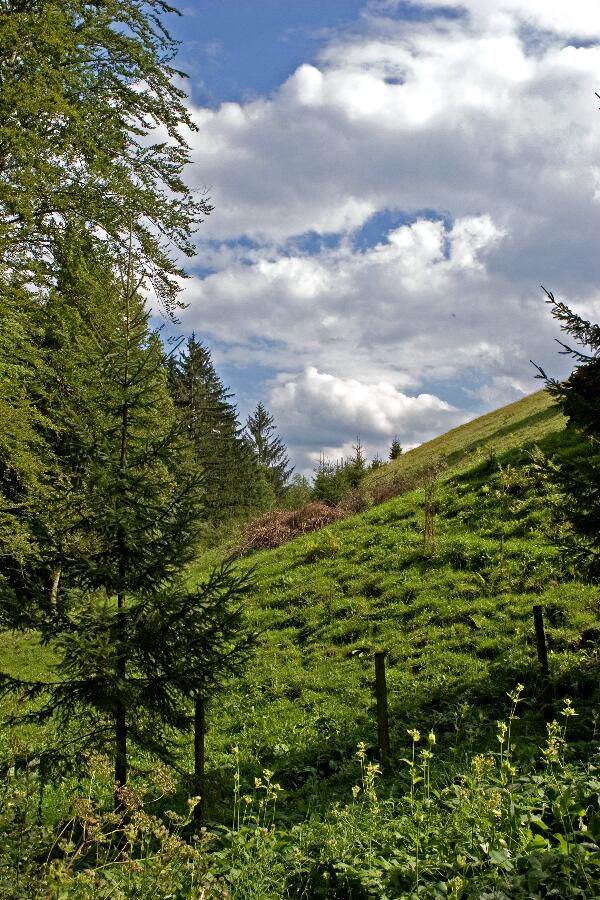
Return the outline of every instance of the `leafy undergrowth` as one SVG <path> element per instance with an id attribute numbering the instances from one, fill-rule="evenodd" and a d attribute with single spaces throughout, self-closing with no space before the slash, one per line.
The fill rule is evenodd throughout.
<path id="1" fill-rule="evenodd" d="M 352 789 L 317 816 L 287 828 L 281 824 L 277 806 L 286 798 L 271 771 L 265 770 L 247 793 L 242 793 L 238 768 L 235 772 L 232 822 L 197 833 L 186 815 L 157 816 L 155 801 L 130 790 L 122 794 L 127 809 L 123 818 L 102 811 L 94 802 L 93 781 L 99 771 L 92 766 L 87 790 L 73 799 L 69 817 L 53 834 L 37 820 L 26 776 L 10 778 L 0 808 L 0 897 L 142 898 L 191 898 L 197 900 L 316 898 L 399 900 L 458 898 L 465 900 L 501 900 L 597 897 L 600 889 L 600 772 L 596 756 L 586 764 L 574 763 L 566 732 L 578 713 L 567 699 L 557 719 L 548 723 L 546 738 L 535 759 L 523 762 L 518 753 L 522 732 L 518 714 L 523 686 L 516 686 L 506 720 L 497 723 L 495 749 L 465 758 L 462 767 L 439 766 L 435 731 L 409 730 L 412 744 L 404 764 L 404 777 L 389 778 L 383 790 L 378 765 L 369 761 L 365 744 L 359 744 L 352 764 Z M 164 779 L 152 785 L 160 800 L 170 789 Z"/>

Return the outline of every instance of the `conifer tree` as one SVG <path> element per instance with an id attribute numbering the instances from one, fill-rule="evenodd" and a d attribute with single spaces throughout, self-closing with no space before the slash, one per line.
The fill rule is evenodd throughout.
<path id="1" fill-rule="evenodd" d="M 343 476 L 341 462 L 333 463 L 321 452 L 318 465 L 314 471 L 312 494 L 313 499 L 322 501 L 333 507 L 340 501 L 347 489 L 347 485 Z"/>
<path id="2" fill-rule="evenodd" d="M 191 724 L 186 702 L 215 684 L 236 658 L 238 615 L 228 606 L 243 596 L 248 580 L 224 568 L 214 576 L 211 588 L 190 591 L 178 582 L 179 573 L 192 556 L 202 527 L 200 479 L 192 448 L 171 400 L 161 343 L 148 326 L 148 311 L 139 295 L 133 258 L 120 283 L 112 274 L 109 259 L 99 258 L 87 243 L 70 261 L 60 285 L 62 291 L 78 290 L 89 298 L 76 317 L 72 297 L 56 298 L 49 313 L 55 331 L 54 351 L 60 359 L 67 349 L 66 336 L 79 338 L 63 371 L 64 403 L 54 391 L 51 413 L 60 426 L 55 455 L 60 468 L 62 492 L 51 498 L 49 514 L 38 522 L 52 554 L 60 551 L 61 599 L 48 613 L 32 606 L 31 621 L 58 655 L 59 680 L 26 684 L 4 674 L 0 682 L 4 692 L 18 688 L 46 700 L 35 715 L 79 723 L 82 745 L 113 748 L 116 785 L 126 785 L 128 740 L 168 759 L 170 730 Z M 21 605 L 4 603 L 4 624 L 27 626 Z M 63 509 L 65 524 L 49 533 L 48 522 Z M 175 646 L 184 655 L 178 662 L 173 655 Z"/>
<path id="3" fill-rule="evenodd" d="M 36 541 L 30 525 L 32 505 L 44 500 L 44 475 L 48 467 L 50 455 L 40 432 L 47 423 L 36 404 L 35 397 L 43 361 L 36 343 L 39 322 L 30 313 L 30 300 L 26 289 L 13 279 L 10 290 L 0 308 L 0 419 L 2 423 L 0 430 L 0 574 L 0 592 L 10 569 L 20 570 L 36 556 Z"/>
<path id="4" fill-rule="evenodd" d="M 192 255 L 191 232 L 211 207 L 205 199 L 192 196 L 182 177 L 189 153 L 184 130 L 194 129 L 173 63 L 177 45 L 163 25 L 163 15 L 177 12 L 166 0 L 85 0 L 4 0 L 0 5 L 0 358 L 0 410 L 4 424 L 0 445 L 0 559 L 3 571 L 22 572 L 24 560 L 35 561 L 40 537 L 32 531 L 31 522 L 43 507 L 44 492 L 57 481 L 47 438 L 57 425 L 40 414 L 46 383 L 48 357 L 38 345 L 39 334 L 45 332 L 49 298 L 64 277 L 65 239 L 84 233 L 100 254 L 108 249 L 123 271 L 133 245 L 137 269 L 170 313 L 175 310 L 182 272 L 173 255 Z"/>
<path id="5" fill-rule="evenodd" d="M 347 460 L 341 459 L 333 462 L 321 454 L 318 465 L 315 469 L 313 481 L 312 494 L 313 499 L 322 501 L 334 508 L 346 496 L 350 489 L 347 470 Z"/>
<path id="6" fill-rule="evenodd" d="M 357 436 L 357 442 L 353 446 L 353 455 L 346 460 L 343 467 L 346 480 L 350 489 L 357 489 L 364 478 L 366 471 L 366 460 L 360 439 Z"/>
<path id="7" fill-rule="evenodd" d="M 357 437 L 357 442 L 353 447 L 354 454 L 350 457 L 340 459 L 334 463 L 321 454 L 318 466 L 315 470 L 312 493 L 314 499 L 321 500 L 331 506 L 337 505 L 352 491 L 356 490 L 360 485 L 367 471 L 366 461 L 360 440 Z"/>
<path id="8" fill-rule="evenodd" d="M 4 0 L 0 17 L 0 286 L 0 352 L 10 343 L 15 351 L 0 360 L 0 408 L 17 430 L 14 439 L 0 438 L 0 550 L 6 582 L 0 611 L 6 627 L 36 627 L 58 654 L 58 680 L 27 685 L 5 674 L 0 680 L 3 691 L 20 688 L 47 701 L 31 714 L 39 720 L 52 715 L 79 727 L 82 743 L 113 747 L 116 784 L 127 783 L 127 739 L 164 755 L 169 730 L 190 723 L 184 702 L 218 679 L 217 662 L 225 669 L 234 655 L 225 641 L 232 618 L 224 602 L 243 595 L 243 583 L 224 569 L 213 609 L 202 593 L 186 591 L 176 577 L 191 557 L 201 528 L 201 489 L 193 452 L 170 398 L 161 342 L 151 330 L 142 296 L 150 287 L 171 314 L 176 307 L 181 271 L 172 251 L 190 256 L 192 227 L 212 208 L 192 195 L 181 178 L 189 154 L 181 126 L 193 127 L 172 63 L 176 45 L 160 23 L 161 14 L 174 11 L 165 0 L 29 0 Z M 193 677 L 170 654 L 174 646 L 185 649 Z"/>
<path id="9" fill-rule="evenodd" d="M 116 615 L 103 608 L 100 627 L 108 620 L 112 659 L 111 669 L 115 747 L 115 784 L 124 786 L 127 780 L 127 732 L 136 729 L 138 742 L 154 742 L 156 723 L 152 724 L 152 737 L 126 715 L 136 705 L 127 671 L 131 646 L 126 608 L 129 597 L 150 596 L 191 557 L 198 534 L 200 508 L 198 486 L 190 472 L 190 450 L 180 432 L 166 384 L 162 350 L 158 337 L 148 331 L 148 313 L 137 293 L 132 260 L 124 277 L 124 289 L 113 296 L 112 309 L 116 315 L 110 340 L 103 339 L 103 361 L 98 360 L 102 396 L 96 400 L 105 417 L 105 427 L 96 438 L 88 466 L 86 490 L 87 507 L 75 530 L 93 542 L 85 557 L 75 560 L 74 573 L 78 584 L 116 598 Z"/>
<path id="10" fill-rule="evenodd" d="M 390 447 L 389 454 L 389 459 L 392 460 L 399 458 L 403 451 L 402 447 L 397 435 L 396 435 L 393 440 Z"/>
<path id="11" fill-rule="evenodd" d="M 203 475 L 204 511 L 207 522 L 213 526 L 262 506 L 264 483 L 254 455 L 243 437 L 235 406 L 230 402 L 231 396 L 216 373 L 210 351 L 192 335 L 188 340 L 185 349 L 178 359 L 170 358 L 169 369 L 174 400 L 181 413 Z"/>
<path id="12" fill-rule="evenodd" d="M 268 412 L 263 403 L 259 402 L 254 412 L 248 416 L 246 427 L 247 438 L 257 460 L 272 486 L 276 497 L 283 496 L 294 468 L 290 466 L 285 446 L 277 435 L 273 417 Z"/>
<path id="13" fill-rule="evenodd" d="M 550 474 L 560 494 L 559 516 L 570 524 L 571 534 L 561 536 L 580 570 L 586 572 L 592 581 L 600 581 L 600 325 L 592 323 L 572 311 L 564 302 L 556 300 L 551 292 L 545 291 L 552 315 L 559 323 L 562 331 L 574 339 L 576 346 L 560 341 L 561 353 L 571 357 L 577 363 L 570 376 L 562 382 L 550 377 L 537 365 L 539 377 L 543 378 L 550 393 L 567 418 L 568 428 L 581 440 L 567 454 L 555 458 L 550 465 Z"/>

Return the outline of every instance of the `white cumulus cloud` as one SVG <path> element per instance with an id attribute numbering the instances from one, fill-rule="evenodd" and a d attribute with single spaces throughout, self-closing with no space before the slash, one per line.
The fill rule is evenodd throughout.
<path id="1" fill-rule="evenodd" d="M 415 442 L 431 433 L 428 427 L 511 400 L 536 387 L 530 357 L 558 376 L 564 372 L 551 340 L 556 331 L 542 300 L 540 282 L 581 310 L 596 309 L 600 269 L 596 244 L 600 226 L 600 116 L 594 94 L 600 63 L 600 4 L 572 0 L 447 0 L 455 15 L 444 15 L 435 0 L 418 0 L 422 17 L 407 22 L 395 0 L 370 0 L 354 31 L 332 36 L 318 57 L 307 61 L 270 95 L 213 109 L 192 109 L 199 131 L 192 141 L 195 185 L 208 188 L 215 210 L 198 232 L 198 274 L 185 287 L 190 306 L 182 322 L 215 345 L 243 405 L 262 399 L 276 406 L 292 451 L 305 454 L 310 442 L 341 448 L 364 426 L 374 438 L 401 418 Z M 316 411 L 325 394 L 338 397 L 322 423 Z M 431 397 L 451 409 L 425 410 L 423 397 Z M 316 416 L 305 416 L 302 403 Z"/>
<path id="2" fill-rule="evenodd" d="M 302 374 L 277 386 L 271 393 L 271 405 L 281 426 L 303 455 L 300 461 L 307 465 L 313 460 L 318 449 L 335 458 L 348 453 L 348 434 L 357 436 L 371 453 L 384 453 L 395 434 L 401 435 L 403 446 L 408 447 L 464 421 L 464 414 L 436 396 L 424 393 L 413 396 L 408 395 L 389 382 L 366 383 L 354 378 L 343 379 L 309 366 Z"/>

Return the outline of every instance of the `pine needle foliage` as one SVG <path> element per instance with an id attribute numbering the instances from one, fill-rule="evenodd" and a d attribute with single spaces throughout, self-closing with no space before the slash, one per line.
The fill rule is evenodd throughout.
<path id="1" fill-rule="evenodd" d="M 570 526 L 571 530 L 561 534 L 560 538 L 580 571 L 586 572 L 593 582 L 600 579 L 600 326 L 586 320 L 574 312 L 563 302 L 556 299 L 552 293 L 544 289 L 552 315 L 559 323 L 562 331 L 574 338 L 575 346 L 560 340 L 561 353 L 575 360 L 575 367 L 570 376 L 562 382 L 550 377 L 537 365 L 538 376 L 546 382 L 547 389 L 567 419 L 568 427 L 581 435 L 582 443 L 568 456 L 554 460 L 548 464 L 548 472 L 560 492 L 559 517 Z"/>
<path id="2" fill-rule="evenodd" d="M 4 303 L 0 304 L 0 417 L 3 425 L 0 431 L 0 568 L 4 572 L 13 565 L 21 567 L 35 556 L 36 542 L 29 523 L 32 506 L 44 499 L 44 476 L 49 464 L 50 454 L 41 434 L 41 428 L 50 426 L 35 402 L 35 394 L 39 392 L 40 373 L 43 367 L 43 359 L 36 344 L 39 323 L 29 313 L 29 299 L 27 291 L 14 281 Z"/>
<path id="3" fill-rule="evenodd" d="M 389 459 L 393 461 L 393 460 L 398 459 L 401 455 L 403 451 L 399 438 L 395 436 L 390 446 L 389 455 Z"/>
<path id="4" fill-rule="evenodd" d="M 46 510 L 40 510 L 36 524 L 49 566 L 55 563 L 64 569 L 65 585 L 114 593 L 139 591 L 179 570 L 192 556 L 201 528 L 202 490 L 191 447 L 170 397 L 163 346 L 157 334 L 149 328 L 149 309 L 139 295 L 132 257 L 127 271 L 115 275 L 111 254 L 100 252 L 84 234 L 82 240 L 72 236 L 65 247 L 59 281 L 46 306 L 42 348 L 47 360 L 47 389 L 42 410 L 55 427 L 44 435 L 55 455 L 54 490 Z"/>
<path id="5" fill-rule="evenodd" d="M 257 461 L 266 475 L 273 488 L 276 498 L 283 495 L 291 477 L 293 469 L 289 464 L 286 448 L 281 439 L 277 435 L 273 417 L 267 410 L 263 403 L 259 402 L 254 412 L 249 415 L 246 424 L 246 435 Z"/>
<path id="6" fill-rule="evenodd" d="M 315 469 L 312 492 L 313 499 L 323 501 L 331 506 L 335 506 L 347 498 L 352 491 L 356 491 L 360 486 L 367 472 L 366 459 L 359 438 L 353 447 L 353 455 L 333 462 L 321 454 L 318 466 Z"/>
<path id="7" fill-rule="evenodd" d="M 231 401 L 232 396 L 224 386 L 215 369 L 210 350 L 192 334 L 181 354 L 169 360 L 171 389 L 193 447 L 198 464 L 202 471 L 204 514 L 208 525 L 215 527 L 223 523 L 243 516 L 263 506 L 265 490 L 264 478 L 250 447 L 244 439 L 235 406 Z"/>
<path id="8" fill-rule="evenodd" d="M 158 334 L 150 328 L 146 296 L 153 290 L 166 312 L 174 318 L 183 272 L 174 258 L 192 255 L 192 229 L 212 209 L 205 199 L 194 196 L 181 177 L 190 152 L 183 133 L 194 128 L 173 62 L 177 47 L 161 20 L 175 9 L 162 0 L 0 0 L 0 352 L 0 407 L 15 435 L 0 437 L 0 558 L 4 562 L 0 612 L 4 627 L 36 629 L 58 658 L 55 680 L 29 682 L 1 675 L 1 693 L 16 691 L 36 702 L 20 721 L 56 720 L 75 724 L 68 751 L 43 749 L 43 758 L 63 762 L 91 743 L 113 749 L 116 787 L 127 784 L 129 740 L 167 759 L 172 731 L 188 726 L 190 699 L 210 690 L 242 657 L 243 640 L 236 637 L 247 579 L 224 566 L 195 592 L 183 586 L 180 573 L 194 555 L 203 528 L 201 472 L 185 428 L 170 395 L 164 351 Z"/>
<path id="9" fill-rule="evenodd" d="M 127 740 L 132 711 L 137 712 L 137 697 L 129 678 L 129 667 L 136 664 L 129 605 L 141 615 L 140 598 L 154 598 L 193 555 L 200 531 L 201 499 L 198 474 L 192 469 L 192 452 L 169 395 L 162 346 L 157 335 L 148 329 L 149 312 L 139 294 L 132 253 L 128 269 L 119 276 L 113 273 L 112 260 L 96 253 L 87 239 L 65 257 L 62 276 L 49 304 L 46 346 L 57 356 L 48 376 L 53 387 L 46 408 L 57 428 L 54 452 L 58 482 L 46 508 L 38 510 L 33 523 L 39 534 L 43 558 L 61 573 L 61 589 L 50 609 L 21 589 L 32 579 L 30 571 L 2 607 L 6 627 L 36 626 L 62 657 L 58 683 L 51 688 L 51 703 L 42 708 L 42 716 L 61 709 L 69 716 L 87 700 L 90 711 L 107 710 L 114 712 L 115 781 L 123 786 L 127 779 Z M 158 710 L 151 691 L 146 689 L 147 713 L 156 726 Z M 140 725 L 133 725 L 133 737 L 142 733 Z M 33 692 L 47 690 L 40 684 L 32 688 Z M 157 648 L 165 645 L 156 634 Z"/>
<path id="10" fill-rule="evenodd" d="M 244 627 L 243 603 L 253 584 L 252 572 L 236 572 L 230 562 L 224 562 L 193 589 L 178 581 L 168 580 L 155 589 L 128 598 L 127 607 L 121 608 L 104 592 L 72 591 L 68 603 L 43 626 L 43 640 L 52 647 L 57 659 L 54 680 L 27 681 L 3 674 L 0 678 L 0 695 L 19 693 L 23 700 L 34 701 L 27 714 L 15 714 L 8 724 L 42 723 L 53 717 L 69 734 L 69 743 L 48 745 L 39 752 L 47 766 L 62 771 L 83 765 L 90 747 L 114 755 L 115 725 L 125 708 L 127 715 L 127 739 L 131 744 L 171 764 L 176 764 L 177 732 L 190 730 L 193 724 L 192 701 L 198 694 L 210 699 L 229 676 L 238 672 L 251 651 L 255 636 Z M 128 664 L 122 672 L 122 659 Z"/>

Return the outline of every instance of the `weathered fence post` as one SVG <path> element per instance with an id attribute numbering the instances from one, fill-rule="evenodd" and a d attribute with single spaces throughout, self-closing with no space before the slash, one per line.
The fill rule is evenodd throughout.
<path id="1" fill-rule="evenodd" d="M 378 738 L 379 755 L 381 768 L 386 769 L 389 763 L 390 751 L 387 691 L 385 665 L 386 652 L 375 652 L 375 687 L 377 718 Z"/>
<path id="2" fill-rule="evenodd" d="M 546 687 L 549 677 L 549 672 L 546 641 L 543 618 L 543 611 L 541 605 L 534 605 L 533 608 L 535 631 L 538 658 L 542 674 L 542 679 Z"/>
<path id="3" fill-rule="evenodd" d="M 194 794 L 200 798 L 194 809 L 194 818 L 198 823 L 203 823 L 204 819 L 205 770 L 205 736 L 206 726 L 205 705 L 204 698 L 200 696 L 195 699 L 194 720 Z"/>

